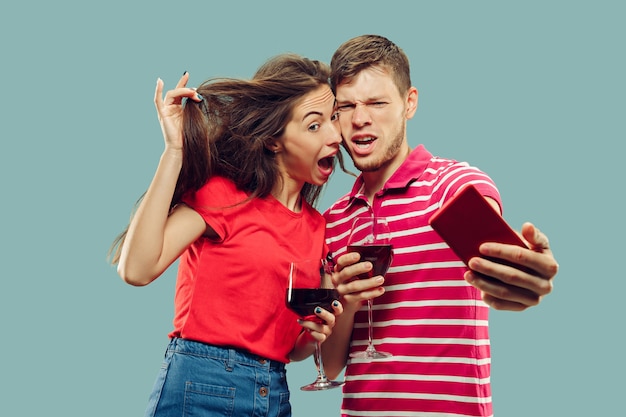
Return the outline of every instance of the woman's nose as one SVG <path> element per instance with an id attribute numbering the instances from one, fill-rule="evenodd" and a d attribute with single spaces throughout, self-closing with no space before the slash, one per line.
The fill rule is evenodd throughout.
<path id="1" fill-rule="evenodd" d="M 328 143 L 330 146 L 341 143 L 342 139 L 340 127 L 338 123 L 334 123 L 330 125 L 330 129 Z"/>

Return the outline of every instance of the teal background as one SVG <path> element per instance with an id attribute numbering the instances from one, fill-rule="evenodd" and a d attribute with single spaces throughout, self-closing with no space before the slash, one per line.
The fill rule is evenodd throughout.
<path id="1" fill-rule="evenodd" d="M 107 247 L 128 221 L 131 208 L 150 181 L 164 145 L 152 102 L 156 78 L 161 77 L 170 89 L 186 69 L 194 86 L 210 76 L 250 77 L 263 60 L 281 52 L 295 52 L 326 62 L 341 42 L 364 33 L 379 33 L 398 43 L 411 58 L 413 83 L 419 90 L 419 108 L 408 130 L 411 146 L 423 143 L 435 154 L 469 161 L 492 175 L 502 192 L 506 219 L 516 228 L 529 219 L 548 234 L 561 267 L 553 292 L 539 306 L 524 313 L 491 312 L 493 398 L 496 416 L 623 416 L 624 376 L 624 281 L 623 153 L 625 104 L 624 7 L 620 1 L 451 1 L 427 2 L 321 1 L 311 2 L 100 2 L 40 1 L 4 2 L 0 8 L 0 118 L 1 246 L 0 293 L 0 416 L 141 416 L 163 354 L 171 324 L 175 268 L 146 288 L 134 288 L 123 283 L 106 260 Z M 294 416 L 339 415 L 340 390 L 307 394 L 296 389 L 314 378 L 314 364 L 311 360 L 288 365 Z M 324 209 L 350 186 L 350 178 L 340 173 L 334 175 L 319 208 Z"/>

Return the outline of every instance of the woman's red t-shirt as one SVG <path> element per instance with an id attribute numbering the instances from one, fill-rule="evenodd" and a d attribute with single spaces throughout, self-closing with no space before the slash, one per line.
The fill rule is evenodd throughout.
<path id="1" fill-rule="evenodd" d="M 180 337 L 219 346 L 242 349 L 266 358 L 288 363 L 289 355 L 302 328 L 297 322 L 297 315 L 286 307 L 285 299 L 290 261 L 323 258 L 327 252 L 324 240 L 325 223 L 323 217 L 307 203 L 303 202 L 301 213 L 292 212 L 273 197 L 245 201 L 248 196 L 237 188 L 231 181 L 221 177 L 213 177 L 198 191 L 185 197 L 183 202 L 200 214 L 211 228 L 219 235 L 219 239 L 213 240 L 203 237 L 194 242 L 180 257 L 176 287 L 174 328 L 169 337 Z"/>

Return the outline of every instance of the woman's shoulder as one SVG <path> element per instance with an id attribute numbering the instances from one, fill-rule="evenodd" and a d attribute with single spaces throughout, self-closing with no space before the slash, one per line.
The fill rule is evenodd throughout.
<path id="1" fill-rule="evenodd" d="M 241 192 L 237 188 L 235 183 L 232 180 L 222 176 L 215 175 L 209 178 L 207 182 L 200 189 L 208 189 L 221 190 L 233 192 Z"/>
<path id="2" fill-rule="evenodd" d="M 248 197 L 244 191 L 238 189 L 235 183 L 230 179 L 220 176 L 212 176 L 207 182 L 188 198 L 204 204 L 210 203 L 211 206 L 228 206 L 239 203 Z"/>
<path id="3" fill-rule="evenodd" d="M 323 216 L 322 213 L 310 204 L 304 200 L 303 205 L 303 210 L 304 214 L 308 217 L 310 221 L 314 222 L 316 224 L 320 224 L 324 226 L 326 221 Z"/>

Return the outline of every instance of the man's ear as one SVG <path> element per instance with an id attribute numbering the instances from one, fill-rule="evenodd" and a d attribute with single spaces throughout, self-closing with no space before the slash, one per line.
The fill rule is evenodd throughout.
<path id="1" fill-rule="evenodd" d="M 418 103 L 418 90 L 412 86 L 408 92 L 407 99 L 406 120 L 411 119 L 414 115 L 417 109 Z"/>

